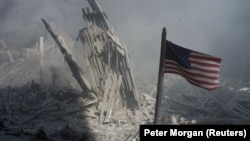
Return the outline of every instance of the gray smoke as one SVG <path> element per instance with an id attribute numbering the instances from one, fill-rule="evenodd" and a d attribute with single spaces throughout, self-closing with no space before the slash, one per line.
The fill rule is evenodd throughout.
<path id="1" fill-rule="evenodd" d="M 44 35 L 46 31 L 40 19 L 43 17 L 44 18 L 51 22 L 54 22 L 62 25 L 63 27 L 71 36 L 76 37 L 78 32 L 83 26 L 83 22 L 81 16 L 81 9 L 84 5 L 81 0 L 76 1 L 72 1 L 54 0 L 53 1 L 49 0 L 7 0 L 1 0 L 0 5 L 0 20 L 1 30 L 0 37 L 5 39 L 5 40 L 9 45 L 11 47 L 29 47 L 37 41 L 39 37 Z"/>
<path id="2" fill-rule="evenodd" d="M 249 16 L 250 10 L 250 0 L 208 0 L 191 0 L 187 1 L 179 0 L 123 0 L 98 0 L 101 6 L 108 16 L 110 23 L 114 28 L 122 43 L 127 46 L 131 57 L 134 62 L 137 76 L 143 76 L 152 75 L 157 76 L 159 61 L 161 34 L 161 30 L 165 25 L 167 29 L 167 39 L 181 46 L 223 58 L 222 64 L 221 75 L 224 76 L 249 81 L 250 75 L 250 64 L 248 54 L 250 51 L 250 20 Z M 86 0 L 0 0 L 0 38 L 4 38 L 8 37 L 8 44 L 14 47 L 26 47 L 36 42 L 39 36 L 44 35 L 45 29 L 40 20 L 41 16 L 51 22 L 60 23 L 66 31 L 72 38 L 76 38 L 78 32 L 84 25 L 81 12 L 81 8 L 88 6 Z"/>

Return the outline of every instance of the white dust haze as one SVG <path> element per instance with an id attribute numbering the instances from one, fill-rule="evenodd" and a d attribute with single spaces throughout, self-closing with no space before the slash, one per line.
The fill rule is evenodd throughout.
<path id="1" fill-rule="evenodd" d="M 167 29 L 167 39 L 175 43 L 184 47 L 223 58 L 221 69 L 221 76 L 235 79 L 239 79 L 250 82 L 250 63 L 249 59 L 250 47 L 250 0 L 187 0 L 189 1 L 180 0 L 98 0 L 101 6 L 108 16 L 111 24 L 116 32 L 122 43 L 128 47 L 130 55 L 134 63 L 136 76 L 145 77 L 150 75 L 157 76 L 159 61 L 161 34 L 162 29 L 165 25 Z M 44 18 L 50 22 L 55 22 L 61 24 L 65 30 L 72 38 L 76 38 L 79 30 L 85 26 L 82 17 L 81 9 L 88 6 L 86 0 L 0 0 L 0 38 L 5 39 L 9 47 L 27 47 L 31 46 L 38 40 L 39 36 L 43 35 L 46 31 L 40 19 Z"/>

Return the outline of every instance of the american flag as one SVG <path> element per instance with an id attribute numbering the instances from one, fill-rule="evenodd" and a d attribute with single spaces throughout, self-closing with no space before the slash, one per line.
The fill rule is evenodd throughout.
<path id="1" fill-rule="evenodd" d="M 209 90 L 214 90 L 220 87 L 219 82 L 219 73 L 220 69 L 221 59 L 213 56 L 187 49 L 179 46 L 168 41 L 166 41 L 166 46 L 167 44 L 166 50 L 164 68 L 164 73 L 172 73 L 180 75 L 185 78 L 188 82 L 199 87 Z"/>

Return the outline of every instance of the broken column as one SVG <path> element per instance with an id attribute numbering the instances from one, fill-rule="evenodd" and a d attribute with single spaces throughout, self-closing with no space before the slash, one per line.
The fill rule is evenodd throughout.
<path id="1" fill-rule="evenodd" d="M 43 19 L 42 20 L 46 28 L 50 34 L 53 39 L 54 39 L 57 44 L 67 63 L 73 75 L 84 92 L 86 92 L 86 94 L 91 94 L 92 98 L 94 93 L 95 94 L 96 93 L 92 90 L 91 86 L 83 74 L 83 72 L 80 67 L 79 67 L 75 61 L 74 57 L 71 54 L 66 46 L 65 42 L 63 41 L 62 37 L 59 36 L 54 33 L 51 28 L 49 24 Z"/>

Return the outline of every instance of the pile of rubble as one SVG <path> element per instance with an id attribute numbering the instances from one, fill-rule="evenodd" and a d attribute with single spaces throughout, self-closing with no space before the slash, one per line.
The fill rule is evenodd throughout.
<path id="1" fill-rule="evenodd" d="M 17 136 L 23 139 L 34 139 L 38 138 L 46 140 L 64 140 L 75 141 L 79 140 L 100 141 L 129 141 L 136 140 L 138 136 L 139 125 L 153 123 L 155 101 L 154 97 L 156 92 L 155 83 L 152 81 L 151 87 L 147 87 L 149 81 L 142 81 L 136 85 L 138 85 L 138 93 L 140 93 L 140 106 L 142 110 L 135 111 L 134 113 L 127 109 L 121 109 L 118 107 L 114 109 L 114 113 L 112 120 L 108 119 L 104 120 L 104 124 L 100 124 L 99 121 L 100 111 L 97 110 L 99 105 L 97 100 L 94 100 L 79 90 L 77 90 L 70 88 L 42 87 L 35 82 L 27 83 L 26 85 L 16 88 L 8 87 L 0 89 L 0 102 L 2 103 L 0 109 L 0 121 L 1 125 L 0 130 L 0 137 L 9 136 Z"/>
<path id="2" fill-rule="evenodd" d="M 136 136 L 135 132 L 138 131 L 138 123 L 136 122 L 136 118 L 130 111 L 125 109 L 123 110 L 117 109 L 117 115 L 113 116 L 113 120 L 109 121 L 104 124 L 100 124 L 98 123 L 100 113 L 96 110 L 98 106 L 97 100 L 92 100 L 81 92 L 76 90 L 67 88 L 61 89 L 53 89 L 45 88 L 41 89 L 35 84 L 31 84 L 31 86 L 26 86 L 18 88 L 11 88 L 11 87 L 0 90 L 1 97 L 0 118 L 1 124 L 0 131 L 6 135 L 30 135 L 31 137 L 35 137 L 42 132 L 44 133 L 44 139 L 57 140 L 71 140 L 69 141 L 85 140 L 89 138 L 88 140 L 101 141 L 107 140 L 116 141 L 132 140 Z"/>
<path id="3" fill-rule="evenodd" d="M 191 85 L 183 79 L 177 79 L 176 83 L 170 87 L 166 86 L 164 90 L 164 94 L 162 98 L 162 107 L 161 111 L 162 117 L 162 123 L 169 124 L 249 124 L 250 120 L 249 116 L 250 116 L 249 104 L 250 100 L 250 90 L 249 92 L 250 84 L 248 83 L 244 83 L 240 81 L 225 79 L 227 78 L 221 78 L 221 87 L 217 90 L 213 91 L 209 91 L 198 88 Z M 171 81 L 166 79 L 165 81 Z"/>

